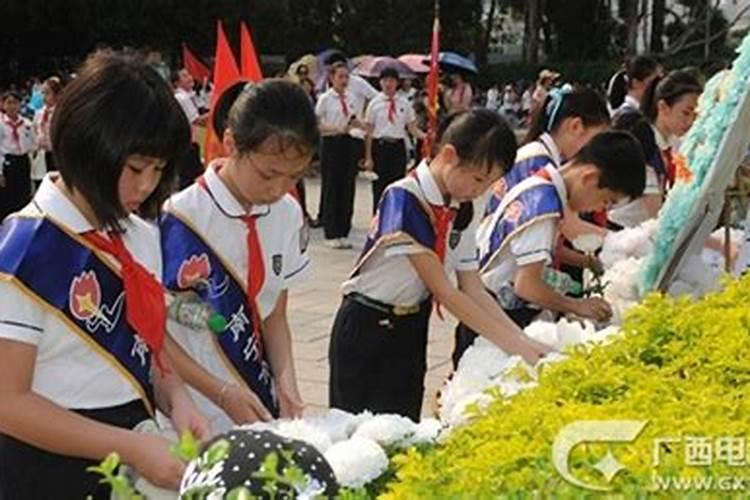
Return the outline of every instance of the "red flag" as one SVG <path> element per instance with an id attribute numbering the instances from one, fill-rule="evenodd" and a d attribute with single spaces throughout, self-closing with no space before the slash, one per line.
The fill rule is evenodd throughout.
<path id="1" fill-rule="evenodd" d="M 194 79 L 199 82 L 203 82 L 210 77 L 210 70 L 202 61 L 195 56 L 184 42 L 182 46 L 183 66 Z"/>
<path id="2" fill-rule="evenodd" d="M 435 14 L 431 45 L 430 70 L 427 79 L 427 108 L 428 122 L 427 135 L 423 142 L 422 156 L 426 158 L 431 158 L 433 146 L 436 140 L 438 105 L 439 62 L 440 39 L 439 6 L 438 1 L 436 0 L 435 5 Z"/>
<path id="3" fill-rule="evenodd" d="M 249 29 L 245 23 L 241 21 L 241 74 L 244 79 L 247 79 L 253 82 L 258 82 L 263 79 L 262 72 L 250 33 Z"/>
<path id="4" fill-rule="evenodd" d="M 224 156 L 221 140 L 215 133 L 211 125 L 213 110 L 219 97 L 224 91 L 228 87 L 236 81 L 240 79 L 240 72 L 233 53 L 224 32 L 220 21 L 217 21 L 217 40 L 213 80 L 214 86 L 210 104 L 210 116 L 206 133 L 205 149 L 204 153 L 206 164 L 218 157 Z"/>

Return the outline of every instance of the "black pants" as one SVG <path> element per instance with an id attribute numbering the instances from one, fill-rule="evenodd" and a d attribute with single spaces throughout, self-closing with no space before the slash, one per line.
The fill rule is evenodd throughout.
<path id="1" fill-rule="evenodd" d="M 367 410 L 377 413 L 396 413 L 420 421 L 426 366 L 426 354 L 428 323 L 431 310 L 431 300 L 421 304 L 419 312 L 408 316 L 397 316 L 376 310 L 344 297 L 334 322 L 329 351 L 330 378 L 329 389 L 330 406 L 356 413 Z"/>
<path id="2" fill-rule="evenodd" d="M 463 354 L 473 343 L 475 339 L 479 336 L 477 332 L 473 330 L 463 323 L 459 323 L 455 330 L 455 339 L 454 350 L 452 356 L 454 370 L 457 369 L 460 360 Z M 524 307 L 523 308 L 510 310 L 504 310 L 508 317 L 521 328 L 528 326 L 541 312 L 541 310 Z"/>
<path id="3" fill-rule="evenodd" d="M 0 500 L 35 500 L 39 499 L 80 500 L 85 499 L 89 494 L 95 500 L 110 499 L 110 487 L 98 484 L 101 476 L 86 471 L 87 467 L 99 464 L 95 461 L 51 453 L 7 436 L 0 434 Z M 77 410 L 76 413 L 94 420 L 122 428 L 130 429 L 149 417 L 141 401 L 134 401 L 127 404 L 110 408 L 91 410 Z"/>
<path id="4" fill-rule="evenodd" d="M 30 202 L 31 198 L 32 183 L 30 176 L 30 160 L 28 155 L 14 155 L 6 154 L 4 168 L 5 187 L 0 187 L 0 221 L 10 214 L 18 211 Z"/>
<path id="5" fill-rule="evenodd" d="M 44 156 L 45 154 L 45 159 L 46 171 L 49 172 L 56 171 L 58 170 L 54 155 L 51 151 L 45 151 Z"/>
<path id="6" fill-rule="evenodd" d="M 358 143 L 348 135 L 324 136 L 321 147 L 321 188 L 322 210 L 322 223 L 326 239 L 344 238 L 349 235 L 354 207 L 355 187 L 357 168 L 354 158 Z"/>
<path id="7" fill-rule="evenodd" d="M 405 174 L 406 162 L 406 150 L 403 140 L 387 140 L 373 139 L 373 151 L 374 171 L 378 174 L 378 179 L 372 183 L 373 205 L 373 214 L 375 212 L 383 192 L 389 184 L 402 178 Z"/>
<path id="8" fill-rule="evenodd" d="M 204 168 L 200 154 L 200 148 L 198 144 L 193 142 L 176 165 L 178 174 L 178 188 L 181 190 L 191 185 L 199 176 L 203 174 Z"/>

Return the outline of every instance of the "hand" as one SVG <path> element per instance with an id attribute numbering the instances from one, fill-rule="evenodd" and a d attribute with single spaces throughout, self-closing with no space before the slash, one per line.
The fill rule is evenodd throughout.
<path id="1" fill-rule="evenodd" d="M 148 434 L 137 434 L 133 441 L 133 449 L 131 455 L 123 457 L 125 462 L 133 467 L 141 476 L 154 485 L 166 489 L 178 491 L 186 465 L 172 455 L 170 448 L 170 442 L 162 437 Z"/>
<path id="2" fill-rule="evenodd" d="M 296 383 L 282 379 L 277 379 L 276 389 L 279 398 L 280 412 L 280 416 L 283 418 L 298 418 L 302 416 L 304 407 L 304 403 L 299 393 Z"/>
<path id="3" fill-rule="evenodd" d="M 366 158 L 360 162 L 361 166 L 363 170 L 368 171 L 372 171 L 374 167 L 374 161 L 370 158 Z"/>
<path id="4" fill-rule="evenodd" d="M 578 302 L 574 313 L 582 317 L 592 319 L 599 322 L 608 321 L 612 316 L 613 312 L 609 304 L 603 299 L 596 297 L 590 297 L 592 298 L 580 299 Z"/>
<path id="5" fill-rule="evenodd" d="M 598 275 L 602 275 L 604 272 L 604 267 L 601 261 L 598 257 L 591 255 L 586 255 L 586 267 L 591 270 Z"/>
<path id="6" fill-rule="evenodd" d="M 239 425 L 259 421 L 268 421 L 272 419 L 272 416 L 261 401 L 259 397 L 252 391 L 233 383 L 228 383 L 222 389 L 222 393 L 219 398 L 219 405 L 235 423 Z"/>
<path id="7" fill-rule="evenodd" d="M 186 391 L 181 391 L 174 398 L 171 404 L 171 419 L 176 431 L 181 435 L 187 431 L 191 432 L 193 436 L 200 441 L 206 441 L 210 436 L 210 425 L 205 417 L 196 406 Z"/>
<path id="8" fill-rule="evenodd" d="M 4 175 L 0 174 L 0 187 L 2 187 L 2 188 L 6 187 L 6 179 Z"/>
<path id="9" fill-rule="evenodd" d="M 551 348 L 545 345 L 523 335 L 518 335 L 508 350 L 510 354 L 520 355 L 526 362 L 533 366 L 543 357 L 550 352 L 552 352 Z"/>
<path id="10" fill-rule="evenodd" d="M 365 130 L 365 126 L 364 123 L 359 120 L 355 118 L 349 121 L 348 127 L 349 129 L 356 128 Z"/>

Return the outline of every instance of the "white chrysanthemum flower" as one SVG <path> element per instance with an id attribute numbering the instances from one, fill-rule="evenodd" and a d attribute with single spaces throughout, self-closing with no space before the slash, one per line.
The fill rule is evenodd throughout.
<path id="1" fill-rule="evenodd" d="M 467 411 L 467 408 L 472 405 L 476 405 L 478 410 L 484 410 L 493 400 L 491 396 L 485 393 L 476 393 L 467 396 L 460 400 L 451 408 L 449 413 L 446 418 L 446 422 L 451 429 L 465 424 L 472 420 L 473 414 Z"/>
<path id="2" fill-rule="evenodd" d="M 279 421 L 274 432 L 283 437 L 304 441 L 309 443 L 321 453 L 323 453 L 333 444 L 328 434 L 319 428 L 312 425 L 306 421 L 301 419 Z"/>
<path id="3" fill-rule="evenodd" d="M 642 258 L 647 256 L 651 251 L 653 247 L 653 237 L 658 227 L 658 221 L 655 219 L 651 219 L 636 227 L 623 229 L 622 231 L 610 232 L 606 236 L 599 258 L 607 270 L 620 261 L 630 258 Z"/>
<path id="4" fill-rule="evenodd" d="M 331 467 L 340 485 L 352 488 L 358 488 L 378 478 L 388 468 L 388 458 L 383 448 L 374 441 L 366 438 L 355 436 L 347 440 L 339 442 L 331 446 L 324 455 Z"/>
<path id="5" fill-rule="evenodd" d="M 559 344 L 558 331 L 557 326 L 553 323 L 545 321 L 534 321 L 524 329 L 524 334 L 533 339 L 544 344 L 557 349 Z"/>
<path id="6" fill-rule="evenodd" d="M 412 436 L 416 431 L 416 424 L 408 418 L 399 415 L 391 414 L 382 414 L 375 416 L 359 425 L 353 436 L 371 439 L 382 446 L 389 446 L 394 445 Z"/>
<path id="7" fill-rule="evenodd" d="M 596 233 L 586 233 L 588 234 L 583 234 L 575 238 L 572 242 L 573 246 L 578 250 L 585 253 L 591 254 L 597 251 L 604 244 L 604 237 Z"/>
<path id="8" fill-rule="evenodd" d="M 269 422 L 259 421 L 248 424 L 243 424 L 235 427 L 235 429 L 239 430 L 256 432 L 269 431 L 275 432 L 280 420 L 275 420 Z"/>
<path id="9" fill-rule="evenodd" d="M 435 442 L 439 435 L 443 427 L 440 421 L 434 418 L 425 418 L 418 423 L 414 434 L 403 444 L 407 446 Z"/>
<path id="10" fill-rule="evenodd" d="M 356 429 L 362 419 L 355 415 L 339 409 L 329 409 L 327 413 L 321 415 L 317 415 L 304 418 L 308 423 L 328 434 L 332 444 L 349 438 Z"/>

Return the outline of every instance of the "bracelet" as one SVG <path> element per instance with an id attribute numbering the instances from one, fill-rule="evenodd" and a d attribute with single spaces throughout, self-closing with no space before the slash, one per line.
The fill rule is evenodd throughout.
<path id="1" fill-rule="evenodd" d="M 218 406 L 223 409 L 224 407 L 224 401 L 226 394 L 230 387 L 234 385 L 230 382 L 225 382 L 220 390 L 218 398 Z"/>

